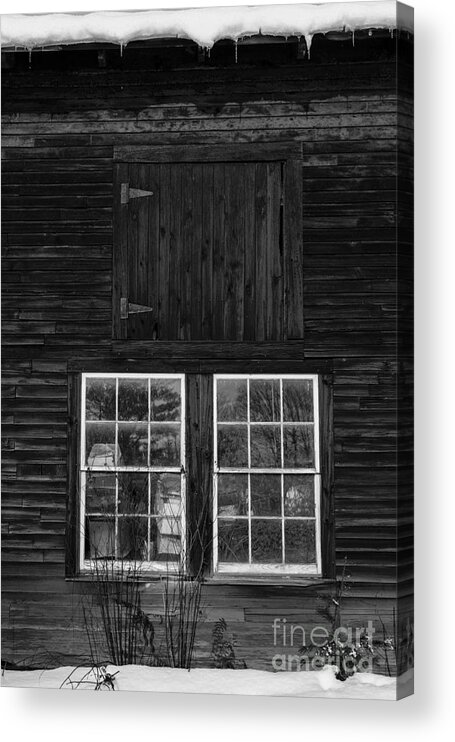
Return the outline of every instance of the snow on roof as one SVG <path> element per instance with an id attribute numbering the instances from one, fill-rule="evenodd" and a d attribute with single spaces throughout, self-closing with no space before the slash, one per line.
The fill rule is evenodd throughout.
<path id="1" fill-rule="evenodd" d="M 13 14 L 1 16 L 1 39 L 3 47 L 32 48 L 85 43 L 115 43 L 123 46 L 132 41 L 177 37 L 192 40 L 202 47 L 210 48 L 221 39 L 237 40 L 258 34 L 276 36 L 296 36 L 305 37 L 309 49 L 314 34 L 338 31 L 353 31 L 374 28 L 393 29 L 397 27 L 397 3 L 393 0 L 381 0 L 372 2 L 336 2 L 320 4 L 214 7 L 174 10 L 131 11 L 123 12 L 59 13 L 33 15 Z M 412 21 L 406 25 L 407 30 L 412 30 Z"/>

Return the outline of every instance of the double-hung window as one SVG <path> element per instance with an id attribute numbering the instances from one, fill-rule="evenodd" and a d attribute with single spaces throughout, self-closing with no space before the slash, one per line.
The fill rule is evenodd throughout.
<path id="1" fill-rule="evenodd" d="M 214 411 L 197 421 L 198 412 L 190 405 L 186 424 L 185 388 L 194 382 L 183 374 L 127 373 L 86 373 L 82 375 L 79 478 L 78 536 L 81 570 L 88 569 L 99 559 L 141 564 L 144 571 L 159 572 L 180 567 L 186 569 L 191 560 L 192 522 L 199 506 L 200 492 L 208 490 L 199 479 L 212 484 L 208 493 L 211 517 L 203 553 L 211 555 L 210 570 L 222 574 L 321 575 L 321 495 L 319 377 L 314 374 L 218 374 L 206 376 L 205 397 L 197 409 Z M 213 441 L 200 457 L 201 443 L 194 438 L 204 428 L 204 440 Z M 196 467 L 190 457 L 199 456 Z M 193 514 L 189 520 L 184 517 L 187 510 Z M 186 472 L 192 472 L 187 485 Z"/>
<path id="2" fill-rule="evenodd" d="M 139 563 L 151 570 L 167 568 L 177 564 L 184 549 L 185 497 L 184 463 L 185 459 L 185 393 L 184 376 L 176 374 L 82 374 L 82 417 L 80 454 L 80 548 L 81 566 L 87 568 L 96 558 Z"/>
<path id="3" fill-rule="evenodd" d="M 250 376 L 216 375 L 214 383 L 215 442 L 214 447 L 214 485 L 216 514 L 214 548 L 214 560 L 217 571 L 232 573 L 317 574 L 321 572 L 320 528 L 320 490 L 318 377 L 313 375 Z"/>

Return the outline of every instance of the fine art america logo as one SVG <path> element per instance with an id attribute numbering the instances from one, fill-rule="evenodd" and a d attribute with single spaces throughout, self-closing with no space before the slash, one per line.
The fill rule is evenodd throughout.
<path id="1" fill-rule="evenodd" d="M 273 646 L 286 648 L 286 652 L 275 654 L 272 659 L 272 668 L 277 671 L 284 671 L 319 670 L 329 664 L 336 666 L 338 676 L 342 679 L 358 671 L 363 672 L 371 672 L 373 668 L 373 638 L 375 631 L 372 620 L 369 620 L 367 626 L 354 628 L 341 626 L 330 632 L 324 625 L 315 625 L 309 632 L 304 626 L 296 624 L 287 624 L 286 618 L 275 618 L 272 625 L 273 629 Z"/>

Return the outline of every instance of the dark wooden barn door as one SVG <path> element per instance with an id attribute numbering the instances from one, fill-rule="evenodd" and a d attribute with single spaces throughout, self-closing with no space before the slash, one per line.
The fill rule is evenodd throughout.
<path id="1" fill-rule="evenodd" d="M 257 162 L 218 162 L 126 163 L 117 166 L 116 258 L 114 262 L 114 335 L 120 339 L 245 341 L 284 340 L 288 334 L 285 295 L 295 278 L 291 275 L 286 282 L 285 231 L 285 165 L 282 161 Z"/>

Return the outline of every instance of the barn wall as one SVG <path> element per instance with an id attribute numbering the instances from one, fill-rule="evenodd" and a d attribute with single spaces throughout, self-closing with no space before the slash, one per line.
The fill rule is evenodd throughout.
<path id="1" fill-rule="evenodd" d="M 374 613 L 390 626 L 399 593 L 404 611 L 411 591 L 411 535 L 409 496 L 398 513 L 396 434 L 401 434 L 400 462 L 404 479 L 409 467 L 409 363 L 405 356 L 397 366 L 397 328 L 406 339 L 406 315 L 411 295 L 407 283 L 411 251 L 409 230 L 411 197 L 412 111 L 409 77 L 404 66 L 397 98 L 396 59 L 383 61 L 334 64 L 295 63 L 279 68 L 182 69 L 178 73 L 99 70 L 66 72 L 12 71 L 3 74 L 3 437 L 3 585 L 4 655 L 10 661 L 51 662 L 58 650 L 68 655 L 87 650 L 79 616 L 81 585 L 76 581 L 65 581 L 65 534 L 67 487 L 68 364 L 82 357 L 87 371 L 94 370 L 97 356 L 110 354 L 111 339 L 113 147 L 120 145 L 261 142 L 301 142 L 303 146 L 303 177 L 305 317 L 305 358 L 332 361 L 334 378 L 335 539 L 338 573 L 347 557 L 351 587 L 345 615 L 355 621 Z M 273 616 L 300 623 L 316 619 L 316 588 L 246 584 L 210 584 L 206 598 L 212 620 L 223 616 L 239 639 L 238 653 L 250 667 L 271 668 Z M 210 631 L 206 629 L 197 647 L 201 662 L 210 655 Z M 153 589 L 145 596 L 145 606 L 155 607 L 159 597 Z M 397 260 L 397 208 L 400 216 L 399 264 Z M 397 429 L 397 387 L 400 391 L 400 425 Z M 401 167 L 397 201 L 397 162 Z M 403 290 L 397 303 L 397 277 Z M 400 566 L 397 570 L 398 523 Z"/>

